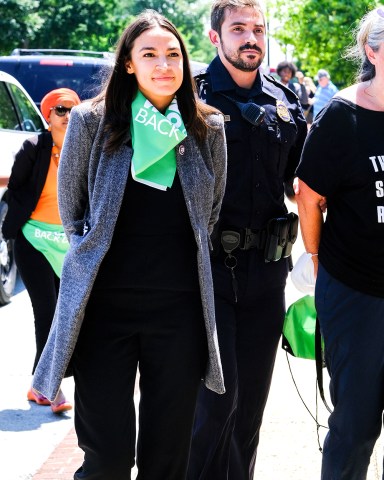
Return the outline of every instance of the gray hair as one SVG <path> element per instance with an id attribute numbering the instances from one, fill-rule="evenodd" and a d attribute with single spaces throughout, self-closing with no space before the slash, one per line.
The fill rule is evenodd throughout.
<path id="1" fill-rule="evenodd" d="M 374 52 L 378 51 L 380 44 L 384 42 L 384 6 L 380 6 L 364 15 L 355 31 L 356 43 L 347 49 L 345 57 L 354 60 L 360 64 L 360 68 L 357 77 L 357 81 L 365 81 L 370 80 L 375 77 L 376 73 L 375 67 L 369 60 L 365 51 L 365 45 L 369 45 Z"/>
<path id="2" fill-rule="evenodd" d="M 262 4 L 259 0 L 214 0 L 211 9 L 211 28 L 217 32 L 221 35 L 221 27 L 224 21 L 225 17 L 225 11 L 228 10 L 240 9 L 249 7 L 253 8 L 261 14 L 263 18 L 264 24 L 266 26 L 265 16 Z"/>

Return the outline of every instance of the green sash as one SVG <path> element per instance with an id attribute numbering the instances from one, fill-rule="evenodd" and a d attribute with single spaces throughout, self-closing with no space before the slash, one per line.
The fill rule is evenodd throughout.
<path id="1" fill-rule="evenodd" d="M 65 254 L 69 248 L 69 244 L 63 229 L 62 225 L 51 224 L 29 219 L 22 228 L 22 231 L 26 239 L 31 243 L 33 247 L 44 255 L 52 267 L 57 276 L 60 277 Z"/>
<path id="2" fill-rule="evenodd" d="M 132 113 L 131 132 L 132 136 L 133 154 L 131 167 L 132 177 L 137 181 L 158 189 L 165 190 L 172 185 L 176 171 L 176 155 L 174 147 L 185 139 L 187 135 L 183 121 L 179 111 L 176 98 L 174 98 L 163 115 L 139 91 L 131 105 Z"/>

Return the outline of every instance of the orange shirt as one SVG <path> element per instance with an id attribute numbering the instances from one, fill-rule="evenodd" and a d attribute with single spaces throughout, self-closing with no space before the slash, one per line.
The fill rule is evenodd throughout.
<path id="1" fill-rule="evenodd" d="M 35 209 L 32 213 L 30 219 L 52 224 L 61 225 L 61 221 L 58 208 L 57 187 L 57 177 L 58 167 L 53 157 L 51 157 L 50 165 L 44 186 L 40 197 Z"/>

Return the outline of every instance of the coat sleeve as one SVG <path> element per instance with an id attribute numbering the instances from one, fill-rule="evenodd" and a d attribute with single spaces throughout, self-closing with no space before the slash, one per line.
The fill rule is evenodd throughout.
<path id="1" fill-rule="evenodd" d="M 210 145 L 214 172 L 215 177 L 214 198 L 212 210 L 208 228 L 209 234 L 211 234 L 215 225 L 218 220 L 222 202 L 225 192 L 227 169 L 227 153 L 226 140 L 224 128 L 224 119 L 221 114 L 217 114 L 215 120 L 215 127 L 212 129 Z"/>
<path id="2" fill-rule="evenodd" d="M 43 153 L 41 139 L 36 136 L 25 141 L 19 151 L 17 152 L 8 184 L 7 198 L 8 212 L 2 226 L 2 234 L 5 239 L 10 239 L 15 238 L 19 230 L 29 218 L 36 205 L 45 181 L 46 174 L 49 166 L 49 157 L 47 163 L 41 162 Z"/>
<path id="3" fill-rule="evenodd" d="M 83 104 L 72 109 L 68 126 L 61 154 L 58 175 L 58 194 L 59 210 L 62 221 L 68 240 L 73 233 L 82 234 L 89 204 L 88 185 L 88 173 L 93 141 L 94 136 L 86 121 L 86 111 Z"/>
<path id="4" fill-rule="evenodd" d="M 8 185 L 8 188 L 11 194 L 24 186 L 30 180 L 36 159 L 36 152 L 38 140 L 37 136 L 25 140 L 15 157 L 15 161 L 13 165 Z"/>

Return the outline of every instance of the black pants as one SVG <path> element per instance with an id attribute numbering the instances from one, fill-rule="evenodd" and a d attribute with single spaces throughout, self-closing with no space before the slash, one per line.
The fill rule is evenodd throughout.
<path id="1" fill-rule="evenodd" d="M 199 386 L 207 363 L 207 343 L 200 296 L 199 292 L 180 292 L 121 289 L 99 290 L 94 289 L 87 307 L 85 317 L 73 358 L 75 382 L 75 425 L 80 447 L 85 451 L 84 463 L 74 476 L 74 480 L 128 480 L 135 461 L 136 424 L 134 402 L 134 388 L 137 365 L 140 373 L 139 427 L 137 445 L 138 480 L 184 480 L 186 474 L 196 402 Z"/>
<path id="2" fill-rule="evenodd" d="M 235 270 L 239 288 L 237 304 L 235 304 L 230 272 L 224 265 L 223 255 L 213 261 L 216 310 L 216 318 L 226 393 L 219 396 L 202 387 L 198 399 L 188 475 L 188 480 L 252 480 L 253 476 L 260 429 L 271 382 L 276 353 L 285 314 L 285 301 L 284 292 L 288 267 L 286 260 L 266 264 L 259 251 L 236 251 L 238 265 Z"/>
<path id="3" fill-rule="evenodd" d="M 365 294 L 349 287 L 331 276 L 320 264 L 316 283 L 315 302 L 325 346 L 325 360 L 330 376 L 330 393 L 334 409 L 329 418 L 329 431 L 324 442 L 321 480 L 366 480 L 370 458 L 376 442 L 381 434 L 384 408 L 384 365 L 383 361 L 384 343 L 384 299 Z"/>
<path id="4" fill-rule="evenodd" d="M 33 247 L 20 231 L 17 236 L 15 242 L 15 259 L 19 273 L 28 292 L 33 308 L 35 328 L 36 354 L 33 366 L 32 374 L 34 371 L 46 342 L 52 322 L 55 310 L 59 288 L 60 281 L 50 264 L 44 255 Z"/>

